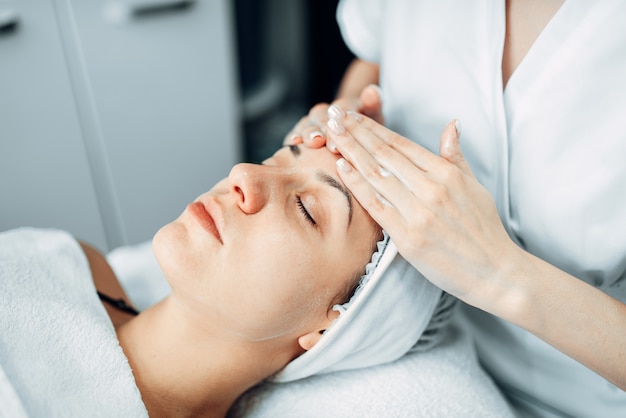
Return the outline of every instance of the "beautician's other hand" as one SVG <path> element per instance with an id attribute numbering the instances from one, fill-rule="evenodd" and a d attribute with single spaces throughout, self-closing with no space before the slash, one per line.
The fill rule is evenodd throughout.
<path id="1" fill-rule="evenodd" d="M 328 110 L 330 105 L 326 103 L 320 103 L 311 108 L 307 115 L 300 119 L 293 129 L 288 133 L 283 142 L 284 145 L 290 145 L 303 144 L 312 148 L 319 148 L 327 144 L 327 132 Z M 380 123 L 384 123 L 380 90 L 377 85 L 368 85 L 362 90 L 358 99 L 339 98 L 332 103 L 345 109 L 366 115 Z"/>
<path id="2" fill-rule="evenodd" d="M 504 270 L 505 264 L 520 251 L 508 236 L 499 218 L 494 201 L 486 189 L 478 183 L 460 150 L 458 125 L 453 121 L 445 127 L 440 142 L 440 156 L 434 154 L 367 117 L 355 117 L 338 108 L 332 108 L 329 113 L 340 117 L 328 120 L 328 135 L 344 158 L 338 160 L 338 172 L 342 180 L 372 217 L 389 233 L 403 256 L 437 286 L 475 306 L 489 305 L 497 296 L 494 285 Z"/>

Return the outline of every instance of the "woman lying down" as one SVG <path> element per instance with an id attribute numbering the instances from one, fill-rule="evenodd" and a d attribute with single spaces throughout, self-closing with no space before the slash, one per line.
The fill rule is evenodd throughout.
<path id="1" fill-rule="evenodd" d="M 322 373 L 371 366 L 396 360 L 417 344 L 429 345 L 450 316 L 452 302 L 398 256 L 394 245 L 339 181 L 334 168 L 337 157 L 324 149 L 284 147 L 262 165 L 240 164 L 233 168 L 229 176 L 188 206 L 178 219 L 160 229 L 153 239 L 153 251 L 173 291 L 163 301 L 137 315 L 127 306 L 113 307 L 111 300 L 128 300 L 103 256 L 61 231 L 24 229 L 0 233 L 0 398 L 17 413 L 29 416 L 224 416 L 240 394 L 266 379 L 287 382 Z"/>

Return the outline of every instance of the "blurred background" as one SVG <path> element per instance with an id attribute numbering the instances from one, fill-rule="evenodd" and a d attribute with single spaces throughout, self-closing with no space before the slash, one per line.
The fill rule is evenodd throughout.
<path id="1" fill-rule="evenodd" d="M 162 225 L 175 219 L 193 199 L 227 175 L 233 164 L 244 161 L 258 163 L 273 153 L 294 124 L 316 103 L 333 99 L 341 77 L 352 57 L 342 42 L 335 19 L 337 0 L 28 0 L 0 0 L 0 231 L 26 226 L 64 229 L 104 251 L 149 240 Z"/>
<path id="2" fill-rule="evenodd" d="M 332 101 L 344 70 L 353 57 L 343 43 L 335 18 L 337 0 L 235 0 L 239 78 L 243 102 L 243 130 L 246 160 L 259 161 L 276 150 L 288 130 L 316 103 Z"/>

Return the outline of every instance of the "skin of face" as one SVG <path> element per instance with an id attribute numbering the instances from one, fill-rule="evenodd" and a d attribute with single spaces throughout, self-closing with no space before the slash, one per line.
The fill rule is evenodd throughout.
<path id="1" fill-rule="evenodd" d="M 344 290 L 370 259 L 375 243 L 380 235 L 380 228 L 344 188 L 336 173 L 335 162 L 339 157 L 325 150 L 291 146 L 282 148 L 262 164 L 237 164 L 227 177 L 187 207 L 178 219 L 159 230 L 153 241 L 155 255 L 172 288 L 172 297 L 208 324 L 219 324 L 221 330 L 249 341 L 263 341 L 287 335 L 299 335 L 322 327 L 335 312 L 329 309 L 334 298 Z"/>

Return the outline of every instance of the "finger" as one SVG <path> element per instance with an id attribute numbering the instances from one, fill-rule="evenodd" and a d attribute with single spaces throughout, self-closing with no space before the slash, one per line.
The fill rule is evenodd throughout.
<path id="1" fill-rule="evenodd" d="M 358 111 L 380 123 L 384 123 L 384 117 L 382 111 L 382 92 L 379 86 L 373 84 L 365 87 L 362 91 L 360 97 L 360 101 L 361 105 Z"/>
<path id="2" fill-rule="evenodd" d="M 326 142 L 326 147 L 330 152 L 334 154 L 338 154 L 340 153 L 336 146 L 336 145 L 332 138 L 331 139 L 329 134 L 329 137 Z"/>
<path id="3" fill-rule="evenodd" d="M 354 98 L 349 98 L 343 97 L 333 101 L 332 105 L 327 109 L 327 117 L 326 122 L 330 118 L 334 118 L 339 120 L 343 118 L 346 113 L 354 114 L 361 106 L 360 99 Z M 330 135 L 327 135 L 328 138 L 327 143 L 327 148 L 330 152 L 335 154 L 339 154 L 335 144 L 330 137 Z M 335 114 L 332 110 L 339 110 L 340 114 Z"/>
<path id="4" fill-rule="evenodd" d="M 355 150 L 354 144 L 344 138 L 351 138 L 355 140 L 381 165 L 392 172 L 407 183 L 406 177 L 414 174 L 416 167 L 426 172 L 430 169 L 437 168 L 441 165 L 442 159 L 420 146 L 366 117 L 352 118 L 341 109 L 331 106 L 329 110 L 329 115 L 333 119 L 342 121 L 333 122 L 332 126 L 339 126 L 339 130 L 348 132 L 350 134 L 335 141 L 341 153 L 345 155 L 344 148 Z M 353 163 L 353 159 L 347 158 Z"/>
<path id="5" fill-rule="evenodd" d="M 429 180 L 425 178 L 424 172 L 414 165 L 402 155 L 379 139 L 371 131 L 365 130 L 359 135 L 371 137 L 367 139 L 361 138 L 361 143 L 335 119 L 330 119 L 328 123 L 331 140 L 336 143 L 338 149 L 342 155 L 371 186 L 370 194 L 364 195 L 370 197 L 377 194 L 383 197 L 395 207 L 406 217 L 411 217 L 410 209 L 415 197 L 414 191 L 423 189 L 428 186 Z M 376 153 L 371 153 L 363 146 L 362 142 L 375 143 Z"/>
<path id="6" fill-rule="evenodd" d="M 308 115 L 308 126 L 304 127 L 302 130 L 303 143 L 307 146 L 313 148 L 320 148 L 326 145 L 327 139 L 326 130 L 327 110 L 330 106 L 326 103 L 319 103 L 311 108 Z"/>
<path id="7" fill-rule="evenodd" d="M 326 113 L 329 105 L 326 103 L 319 103 L 311 108 L 308 114 L 300 119 L 289 133 L 285 137 L 283 141 L 283 145 L 289 145 L 304 144 L 313 148 L 318 148 L 324 146 L 326 142 L 325 132 L 327 116 Z"/>
<path id="8" fill-rule="evenodd" d="M 283 146 L 294 145 L 302 144 L 303 143 L 303 139 L 300 135 L 295 133 L 292 130 L 285 138 L 283 142 Z"/>
<path id="9" fill-rule="evenodd" d="M 392 236 L 400 236 L 404 228 L 404 224 L 405 220 L 403 215 L 385 196 L 378 192 L 372 187 L 371 183 L 344 158 L 337 159 L 337 171 L 342 181 L 360 204 L 378 224 Z"/>
<path id="10" fill-rule="evenodd" d="M 469 165 L 465 159 L 462 153 L 459 140 L 461 131 L 459 120 L 454 120 L 445 127 L 440 140 L 440 156 L 456 166 L 465 174 L 474 177 L 474 175 Z"/>
<path id="11" fill-rule="evenodd" d="M 342 120 L 345 125 L 345 127 L 357 141 L 361 143 L 369 152 L 378 157 L 381 152 L 385 152 L 386 147 L 381 146 L 377 139 L 382 141 L 391 148 L 403 156 L 413 164 L 426 172 L 440 168 L 442 164 L 442 159 L 425 148 L 404 137 L 380 124 L 368 117 L 363 117 L 361 121 L 356 122 L 353 118 L 347 117 Z"/>
<path id="12" fill-rule="evenodd" d="M 293 130 L 288 133 L 283 142 L 283 145 L 291 145 L 304 144 L 312 148 L 319 148 L 325 145 L 327 140 L 325 132 L 325 126 L 321 126 L 316 123 L 313 123 L 307 115 L 295 126 Z"/>
<path id="13" fill-rule="evenodd" d="M 349 110 L 356 111 L 363 106 L 362 105 L 361 102 L 359 98 L 349 98 L 343 97 L 336 99 L 331 103 L 337 106 L 338 106 L 346 111 L 351 111 Z"/>
<path id="14" fill-rule="evenodd" d="M 283 145 L 295 145 L 303 143 L 302 131 L 309 125 L 309 118 L 307 114 L 299 120 L 294 127 L 285 137 L 283 141 Z"/>
<path id="15" fill-rule="evenodd" d="M 318 148 L 323 147 L 326 143 L 327 137 L 324 131 L 327 129 L 323 128 L 317 125 L 312 125 L 304 130 L 302 133 L 304 146 L 305 145 L 311 148 Z"/>
<path id="16" fill-rule="evenodd" d="M 309 119 L 310 119 L 312 124 L 318 125 L 323 124 L 326 117 L 327 109 L 331 106 L 327 103 L 318 103 L 311 108 L 308 114 Z"/>

